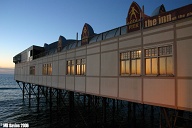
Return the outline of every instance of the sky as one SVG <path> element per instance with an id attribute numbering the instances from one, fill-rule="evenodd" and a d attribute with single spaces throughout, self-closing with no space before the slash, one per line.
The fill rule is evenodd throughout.
<path id="1" fill-rule="evenodd" d="M 127 0 L 0 0 L 0 68 L 14 68 L 13 57 L 17 54 L 23 51 L 29 47 L 33 45 L 42 46 L 46 43 L 50 44 L 51 43 L 57 41 L 60 35 L 64 36 L 67 39 L 76 39 L 76 33 L 80 34 L 79 35 L 79 40 L 84 24 L 86 23 L 90 24 L 93 28 L 95 33 L 101 33 L 109 30 L 114 28 L 122 26 L 126 24 L 126 19 L 128 11 L 130 6 L 133 1 Z M 185 5 L 192 4 L 192 0 L 135 0 L 142 9 L 143 4 L 145 9 L 145 14 L 150 16 L 155 9 L 162 4 L 164 4 L 166 11 L 172 10 L 181 7 Z"/>

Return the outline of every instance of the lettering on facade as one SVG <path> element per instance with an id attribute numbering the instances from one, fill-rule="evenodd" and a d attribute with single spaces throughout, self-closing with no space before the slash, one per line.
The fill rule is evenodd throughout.
<path id="1" fill-rule="evenodd" d="M 141 15 L 141 9 L 137 3 L 135 2 L 133 2 L 130 7 L 128 13 L 128 15 L 126 21 L 127 26 L 128 24 L 127 28 L 127 32 L 136 31 L 134 30 L 139 30 L 140 28 L 140 22 L 139 22 L 141 18 L 140 19 Z"/>
<path id="2" fill-rule="evenodd" d="M 144 28 L 146 28 L 158 25 L 165 23 L 171 22 L 172 21 L 177 20 L 191 16 L 192 16 L 192 5 L 188 5 L 188 6 L 183 7 L 172 11 L 163 13 L 157 16 L 152 17 L 144 19 Z"/>

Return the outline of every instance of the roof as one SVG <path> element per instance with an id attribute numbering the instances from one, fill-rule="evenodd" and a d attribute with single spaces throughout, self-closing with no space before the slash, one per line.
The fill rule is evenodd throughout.
<path id="1" fill-rule="evenodd" d="M 153 11 L 153 12 L 151 16 L 155 16 L 160 14 L 164 12 L 166 12 L 164 5 L 163 4 L 159 6 Z"/>

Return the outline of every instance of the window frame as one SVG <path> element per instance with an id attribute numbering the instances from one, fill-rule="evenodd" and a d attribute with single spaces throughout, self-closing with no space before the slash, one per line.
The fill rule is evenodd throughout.
<path id="1" fill-rule="evenodd" d="M 75 66 L 76 64 L 76 67 L 75 72 L 76 70 L 75 74 L 78 75 L 86 75 L 86 59 L 84 58 L 79 58 L 81 59 L 76 59 L 75 63 L 76 62 Z"/>
<path id="2" fill-rule="evenodd" d="M 35 66 L 30 66 L 29 69 L 29 74 L 31 75 L 35 75 L 36 74 L 35 71 Z"/>
<path id="3" fill-rule="evenodd" d="M 42 75 L 52 75 L 53 68 L 52 63 L 46 63 L 42 65 Z"/>
<path id="4" fill-rule="evenodd" d="M 174 76 L 174 57 L 173 44 L 166 44 L 168 45 L 164 45 L 156 46 L 152 47 L 144 48 L 144 68 L 145 66 L 144 70 L 144 74 L 147 76 Z M 165 58 L 165 63 L 164 61 L 165 67 L 165 74 L 161 74 L 160 68 L 161 68 L 160 64 L 160 60 L 161 58 Z M 152 64 L 152 59 L 156 58 L 154 59 L 156 59 L 156 74 L 152 74 L 153 65 Z M 167 61 L 167 57 L 168 58 L 171 57 L 171 63 L 172 61 L 171 68 L 171 72 L 173 73 L 168 73 L 168 69 L 167 67 L 169 66 Z M 152 55 L 153 53 L 151 52 L 151 56 L 147 55 L 146 54 L 146 50 L 150 50 L 148 49 L 156 49 L 156 54 L 154 55 Z M 152 73 L 148 74 L 146 72 L 147 67 L 146 60 L 148 59 L 150 59 L 150 72 Z M 168 52 L 167 48 L 169 48 L 170 51 Z M 150 53 L 149 51 L 148 53 Z"/>
<path id="5" fill-rule="evenodd" d="M 120 55 L 120 75 L 123 76 L 141 76 L 141 62 L 142 56 L 141 58 L 142 54 L 141 49 L 134 49 L 136 50 L 132 50 L 121 52 Z M 124 65 L 124 73 L 122 73 L 122 62 L 126 63 Z M 133 73 L 133 67 L 135 67 L 135 71 L 134 72 L 136 73 Z M 133 66 L 133 62 L 135 61 L 135 65 L 134 63 L 135 66 Z M 139 63 L 138 61 L 139 59 Z M 127 69 L 128 67 L 128 71 Z M 126 55 L 123 55 L 124 54 Z M 126 73 L 127 72 L 129 73 Z"/>
<path id="6" fill-rule="evenodd" d="M 67 60 L 66 63 L 66 75 L 75 75 L 75 61 L 73 60 Z"/>

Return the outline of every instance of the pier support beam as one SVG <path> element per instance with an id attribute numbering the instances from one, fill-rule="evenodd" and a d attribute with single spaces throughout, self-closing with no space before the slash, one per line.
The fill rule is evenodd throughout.
<path id="1" fill-rule="evenodd" d="M 31 86 L 33 85 L 29 84 L 29 107 L 31 107 Z"/>
<path id="2" fill-rule="evenodd" d="M 23 87 L 22 91 L 23 95 L 23 100 L 24 102 L 25 90 L 25 83 L 23 81 Z"/>
<path id="3" fill-rule="evenodd" d="M 112 116 L 112 122 L 114 125 L 115 121 L 115 99 L 113 99 L 113 108 L 112 106 L 113 111 Z"/>
<path id="4" fill-rule="evenodd" d="M 72 123 L 73 125 L 73 120 L 74 106 L 74 92 L 70 91 L 69 92 L 69 127 L 72 128 L 73 127 Z"/>
<path id="5" fill-rule="evenodd" d="M 50 119 L 52 122 L 52 88 L 50 86 L 49 91 L 50 101 L 49 105 L 50 109 Z"/>
<path id="6" fill-rule="evenodd" d="M 40 95 L 39 97 L 40 93 L 40 87 L 41 86 L 37 85 L 37 92 L 38 90 L 37 95 L 37 110 L 39 113 L 39 109 L 40 99 Z"/>
<path id="7" fill-rule="evenodd" d="M 104 125 L 106 122 L 106 99 L 107 98 L 103 97 L 103 119 Z"/>

